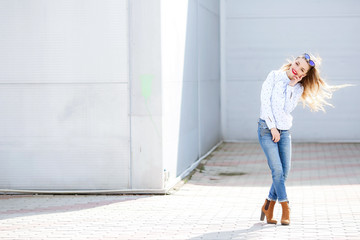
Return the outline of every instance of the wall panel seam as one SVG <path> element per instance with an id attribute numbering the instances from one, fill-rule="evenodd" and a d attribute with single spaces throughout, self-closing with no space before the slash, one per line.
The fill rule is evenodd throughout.
<path id="1" fill-rule="evenodd" d="M 316 19 L 335 18 L 360 18 L 360 15 L 335 15 L 313 16 L 289 16 L 291 15 L 285 16 L 287 15 L 281 16 L 273 16 L 269 15 L 267 16 L 229 16 L 228 15 L 227 20 L 238 19 Z"/>
<path id="2" fill-rule="evenodd" d="M 132 75 L 131 66 L 132 68 L 131 59 L 131 8 L 131 0 L 127 0 L 127 11 L 128 17 L 127 15 L 128 23 L 127 25 L 128 27 L 127 31 L 128 39 L 128 86 L 129 102 L 128 107 L 129 127 L 129 165 L 127 171 L 129 171 L 128 184 L 128 189 L 132 189 L 132 158 L 133 160 L 132 151 L 132 115 L 131 106 L 132 102 L 131 93 L 131 85 Z"/>
<path id="3" fill-rule="evenodd" d="M 206 6 L 200 3 L 198 3 L 198 8 L 200 6 L 205 10 L 206 10 L 214 15 L 219 16 L 219 14 L 215 12 Z"/>

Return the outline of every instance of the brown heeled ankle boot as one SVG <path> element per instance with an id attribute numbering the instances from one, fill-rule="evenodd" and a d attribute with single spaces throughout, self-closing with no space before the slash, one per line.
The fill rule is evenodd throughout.
<path id="1" fill-rule="evenodd" d="M 288 203 L 290 202 L 280 202 L 282 206 L 282 213 L 281 224 L 284 225 L 289 225 L 290 223 L 290 208 Z"/>
<path id="2" fill-rule="evenodd" d="M 266 198 L 264 205 L 262 207 L 261 211 L 261 215 L 260 220 L 263 221 L 265 216 L 266 216 L 267 222 L 269 224 L 275 224 L 278 222 L 274 219 L 273 218 L 273 214 L 274 206 L 276 202 L 277 201 L 271 201 L 267 199 Z"/>

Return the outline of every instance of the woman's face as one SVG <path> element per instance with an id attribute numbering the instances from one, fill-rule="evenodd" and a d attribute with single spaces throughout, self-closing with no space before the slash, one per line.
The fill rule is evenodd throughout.
<path id="1" fill-rule="evenodd" d="M 304 58 L 300 57 L 299 57 L 297 58 L 296 58 L 290 67 L 290 74 L 292 74 L 291 77 L 292 78 L 295 76 L 299 77 L 301 79 L 306 76 L 306 74 L 310 68 L 309 64 L 307 62 Z"/>

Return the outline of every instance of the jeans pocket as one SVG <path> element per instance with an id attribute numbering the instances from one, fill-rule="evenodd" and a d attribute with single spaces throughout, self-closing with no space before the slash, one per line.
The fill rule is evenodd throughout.
<path id="1" fill-rule="evenodd" d="M 270 130 L 267 128 L 262 128 L 261 127 L 260 132 L 261 137 L 265 136 L 265 135 L 270 133 Z"/>
<path id="2" fill-rule="evenodd" d="M 259 121 L 258 127 L 258 131 L 259 131 L 261 137 L 262 137 L 267 134 L 271 132 L 270 131 L 265 121 Z"/>

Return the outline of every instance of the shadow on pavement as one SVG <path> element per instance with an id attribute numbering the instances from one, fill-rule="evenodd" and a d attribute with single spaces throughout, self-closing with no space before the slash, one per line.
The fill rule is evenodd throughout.
<path id="1" fill-rule="evenodd" d="M 29 216 L 47 214 L 71 212 L 95 208 L 130 201 L 135 201 L 139 199 L 152 197 L 152 195 L 121 195 L 117 196 L 101 195 L 49 195 L 0 195 L 0 221 L 5 219 Z"/>
<path id="2" fill-rule="evenodd" d="M 278 225 L 273 225 L 262 223 L 256 223 L 251 227 L 246 229 L 230 231 L 215 232 L 203 234 L 189 239 L 189 240 L 208 239 L 246 239 L 243 237 L 250 237 L 252 233 L 262 230 L 275 227 Z M 250 236 L 246 236 L 249 234 Z"/>

